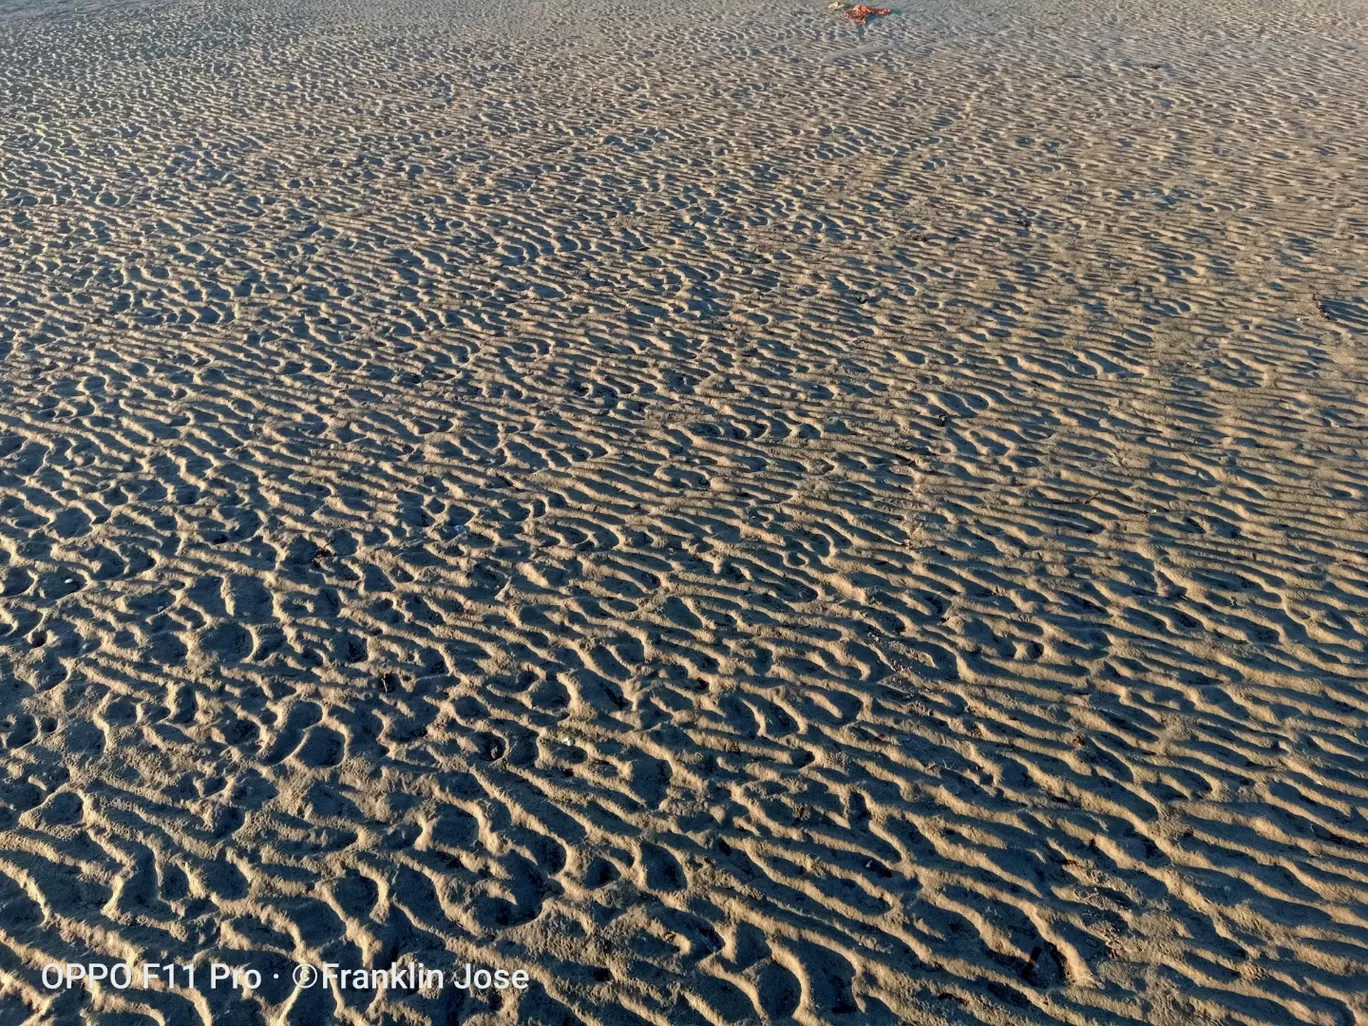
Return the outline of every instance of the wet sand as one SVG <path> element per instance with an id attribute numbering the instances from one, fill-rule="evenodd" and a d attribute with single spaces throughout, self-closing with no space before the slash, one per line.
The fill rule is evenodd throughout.
<path id="1" fill-rule="evenodd" d="M 479 5 L 304 2 L 41 4 L 0 5 L 0 1023 L 137 1024 L 1092 1024 L 1103 1026 L 1362 1026 L 1368 1022 L 1368 180 L 1364 4 L 917 3 L 859 29 L 816 2 Z M 119 960 L 255 966 L 260 989 L 44 987 L 43 964 Z M 294 988 L 298 963 L 526 970 L 527 991 Z"/>

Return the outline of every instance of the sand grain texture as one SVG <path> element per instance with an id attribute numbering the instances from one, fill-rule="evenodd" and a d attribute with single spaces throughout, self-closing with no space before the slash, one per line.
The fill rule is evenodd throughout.
<path id="1" fill-rule="evenodd" d="M 815 3 L 487 5 L 171 2 L 52 5 L 21 2 L 0 18 L 0 1024 L 336 1023 L 1361 1025 L 1368 1022 L 1368 258 L 1368 68 L 1362 3 L 918 4 L 860 30 Z M 381 967 L 397 957 L 527 968 L 535 983 L 522 997 L 359 992 L 45 991 L 36 967 L 62 959 L 221 960 L 286 972 L 294 959 Z"/>

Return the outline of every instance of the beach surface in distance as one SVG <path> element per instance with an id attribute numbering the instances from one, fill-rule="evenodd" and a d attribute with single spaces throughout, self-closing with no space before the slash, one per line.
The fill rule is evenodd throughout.
<path id="1" fill-rule="evenodd" d="M 0 1026 L 439 1024 L 566 1026 L 1366 1026 L 1368 1015 L 1368 9 L 1363 2 L 914 1 L 861 27 L 818 0 L 442 3 L 426 0 L 0 0 Z"/>

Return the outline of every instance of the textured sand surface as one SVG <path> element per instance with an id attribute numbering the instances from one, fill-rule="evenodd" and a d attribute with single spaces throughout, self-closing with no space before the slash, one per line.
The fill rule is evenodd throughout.
<path id="1" fill-rule="evenodd" d="M 542 3 L 450 9 L 416 2 L 2 3 L 0 48 L 0 1024 L 153 1023 L 1017 1024 L 1368 1024 L 1368 60 L 1363 3 L 915 3 L 861 31 L 813 2 Z M 292 961 L 526 968 L 526 994 L 305 991 L 270 979 L 251 997 L 201 989 L 44 989 L 40 965 L 102 958 L 290 968 Z"/>

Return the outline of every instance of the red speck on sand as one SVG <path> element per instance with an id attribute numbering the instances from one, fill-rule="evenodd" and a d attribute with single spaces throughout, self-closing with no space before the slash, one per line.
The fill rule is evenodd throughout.
<path id="1" fill-rule="evenodd" d="M 848 19 L 860 25 L 865 25 L 869 16 L 883 16 L 891 13 L 890 9 L 872 7 L 860 4 L 852 7 L 845 12 Z"/>

